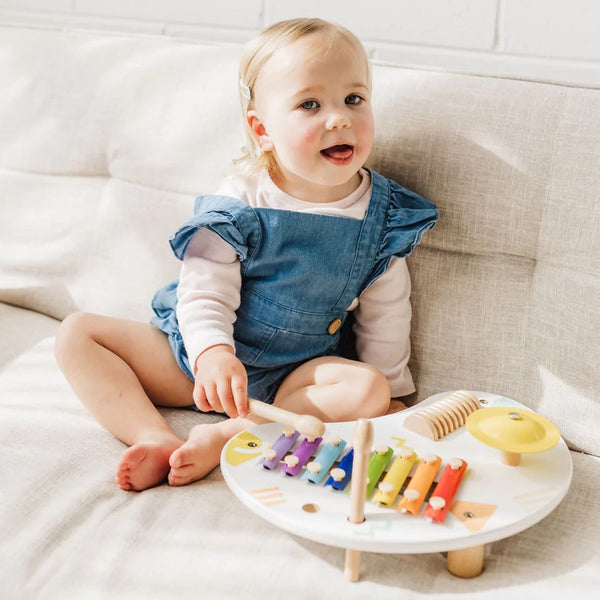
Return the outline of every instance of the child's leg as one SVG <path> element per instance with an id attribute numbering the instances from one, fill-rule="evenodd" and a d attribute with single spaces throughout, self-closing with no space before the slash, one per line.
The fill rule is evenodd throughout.
<path id="1" fill-rule="evenodd" d="M 362 417 L 369 418 L 386 414 L 390 404 L 390 390 L 386 379 L 380 371 L 366 364 L 336 357 L 323 357 L 307 362 L 294 371 L 284 380 L 275 397 L 274 405 L 302 414 L 311 414 L 327 422 L 347 421 Z M 183 485 L 201 478 L 219 464 L 221 450 L 232 436 L 260 421 L 252 417 L 248 419 L 231 419 L 218 424 L 218 428 L 213 425 L 199 425 L 193 428 L 187 442 L 175 451 L 171 457 L 171 470 L 168 482 L 172 485 Z"/>
<path id="2" fill-rule="evenodd" d="M 386 414 L 390 405 L 390 389 L 387 380 L 381 371 L 368 364 L 337 357 L 322 357 L 307 362 L 294 371 L 284 380 L 277 393 L 274 404 L 297 413 L 315 415 L 325 422 L 349 421 L 361 418 L 372 418 Z"/>
<path id="3" fill-rule="evenodd" d="M 119 439 L 131 447 L 125 452 L 117 473 L 117 481 L 123 489 L 144 489 L 164 481 L 170 469 L 169 456 L 183 443 L 153 404 L 168 406 L 188 406 L 192 404 L 193 384 L 180 369 L 173 356 L 166 336 L 149 324 L 88 314 L 78 313 L 66 318 L 58 332 L 55 349 L 57 360 L 73 390 L 99 422 Z"/>

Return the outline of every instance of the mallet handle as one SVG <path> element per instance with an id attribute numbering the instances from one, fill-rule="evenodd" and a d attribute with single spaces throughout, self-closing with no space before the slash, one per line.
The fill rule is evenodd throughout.
<path id="1" fill-rule="evenodd" d="M 325 431 L 325 426 L 323 422 L 316 417 L 309 415 L 302 415 L 253 399 L 249 399 L 249 409 L 251 413 L 259 417 L 293 427 L 298 431 L 308 437 L 316 438 L 322 436 Z"/>

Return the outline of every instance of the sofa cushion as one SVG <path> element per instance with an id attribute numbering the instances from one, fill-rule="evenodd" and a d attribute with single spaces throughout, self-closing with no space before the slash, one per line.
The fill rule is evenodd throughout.
<path id="1" fill-rule="evenodd" d="M 10 92 L 0 96 L 0 192 L 2 199 L 0 230 L 5 250 L 0 257 L 0 299 L 62 318 L 77 309 L 148 320 L 152 292 L 177 275 L 178 268 L 169 248 L 167 238 L 191 213 L 195 194 L 213 192 L 242 146 L 241 121 L 235 78 L 239 48 L 208 47 L 149 38 L 125 38 L 0 27 L 0 86 Z"/>
<path id="2" fill-rule="evenodd" d="M 388 555 L 363 552 L 360 583 L 348 583 L 343 576 L 344 550 L 295 537 L 261 519 L 243 505 L 228 488 L 218 468 L 204 481 L 176 489 L 165 485 L 140 493 L 120 491 L 112 479 L 124 446 L 103 429 L 75 398 L 55 365 L 52 348 L 58 321 L 33 312 L 0 303 L 0 329 L 4 346 L 14 351 L 0 363 L 0 477 L 3 483 L 0 507 L 0 597 L 4 600 L 41 599 L 179 600 L 260 598 L 298 600 L 309 597 L 356 599 L 397 596 L 408 599 L 443 597 L 489 600 L 515 597 L 554 598 L 558 589 L 580 599 L 591 598 L 598 581 L 597 558 L 600 554 L 599 488 L 600 484 L 600 458 L 573 453 L 574 471 L 572 486 L 562 503 L 543 521 L 521 533 L 488 545 L 483 575 L 468 581 L 448 575 L 442 554 Z M 185 410 L 166 409 L 162 412 L 182 436 L 195 424 L 221 418 Z"/>
<path id="3" fill-rule="evenodd" d="M 600 372 L 595 365 L 595 352 L 600 346 L 600 206 L 597 200 L 600 178 L 600 91 L 502 79 L 416 71 L 388 67 L 374 69 L 375 103 L 379 132 L 371 160 L 376 168 L 438 204 L 441 214 L 439 224 L 409 260 L 413 282 L 412 368 L 421 397 L 441 391 L 467 387 L 503 393 L 535 409 L 556 422 L 571 445 L 599 455 L 600 441 L 595 424 L 600 418 Z"/>
<path id="4" fill-rule="evenodd" d="M 378 133 L 369 165 L 439 205 L 442 219 L 410 259 L 413 287 L 412 370 L 421 398 L 440 391 L 466 388 L 504 393 L 555 421 L 570 445 L 600 455 L 596 423 L 600 421 L 600 375 L 594 355 L 600 344 L 600 208 L 596 197 L 600 182 L 600 91 L 529 82 L 412 70 L 378 64 L 374 66 L 374 105 Z M 236 95 L 238 47 L 209 46 L 161 38 L 0 28 L 0 150 L 0 238 L 0 299 L 60 318 L 77 309 L 148 320 L 152 292 L 176 276 L 178 267 L 167 244 L 168 235 L 191 214 L 194 195 L 213 191 L 241 145 L 241 122 Z"/>

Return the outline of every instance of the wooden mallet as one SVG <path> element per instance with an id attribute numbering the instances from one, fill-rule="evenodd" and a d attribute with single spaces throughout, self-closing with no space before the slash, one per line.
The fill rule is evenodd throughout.
<path id="1" fill-rule="evenodd" d="M 265 419 L 293 427 L 296 430 L 306 436 L 309 441 L 314 441 L 317 437 L 321 437 L 325 431 L 325 426 L 323 422 L 315 416 L 298 414 L 254 399 L 249 399 L 249 409 L 252 414 Z"/>

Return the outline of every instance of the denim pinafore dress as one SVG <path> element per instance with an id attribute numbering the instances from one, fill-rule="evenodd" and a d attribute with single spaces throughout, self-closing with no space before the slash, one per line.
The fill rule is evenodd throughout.
<path id="1" fill-rule="evenodd" d="M 187 246 L 198 229 L 205 227 L 217 234 L 234 249 L 240 261 L 242 282 L 240 303 L 234 325 L 235 352 L 248 372 L 248 396 L 271 403 L 282 380 L 304 362 L 316 357 L 340 354 L 341 333 L 348 317 L 347 309 L 356 298 L 385 271 L 392 257 L 403 257 L 411 253 L 426 231 L 434 226 L 439 213 L 433 204 L 371 170 L 372 194 L 364 219 L 359 219 L 267 208 L 253 208 L 238 199 L 219 196 L 202 196 L 196 199 L 194 214 L 169 240 L 177 258 L 183 259 Z M 155 313 L 152 323 L 167 334 L 177 362 L 189 378 L 194 379 L 179 329 L 175 312 L 177 280 L 157 292 L 151 305 Z"/>

